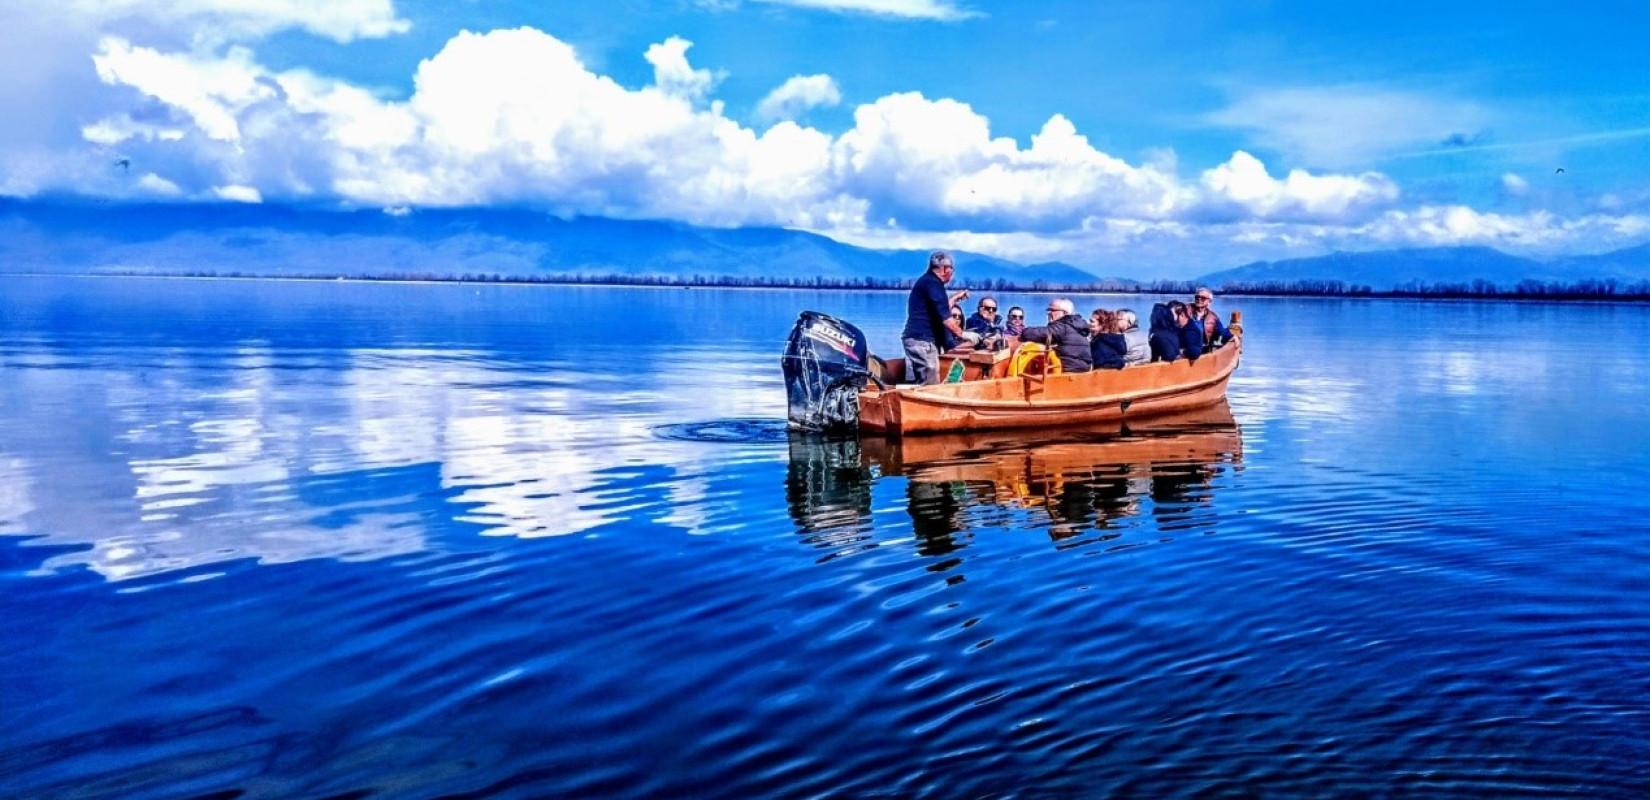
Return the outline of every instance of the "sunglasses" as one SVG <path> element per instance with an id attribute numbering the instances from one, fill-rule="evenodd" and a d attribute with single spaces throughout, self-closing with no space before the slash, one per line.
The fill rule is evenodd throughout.
<path id="1" fill-rule="evenodd" d="M 1024 319 L 1024 314 L 1013 313 L 1008 315 L 1010 319 Z"/>
<path id="2" fill-rule="evenodd" d="M 992 306 L 981 306 L 979 310 L 986 311 L 996 311 L 998 307 Z"/>

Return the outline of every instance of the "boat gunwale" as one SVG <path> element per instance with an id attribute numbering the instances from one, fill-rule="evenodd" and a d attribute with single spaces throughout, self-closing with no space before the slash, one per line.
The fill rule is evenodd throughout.
<path id="1" fill-rule="evenodd" d="M 1021 411 L 1052 411 L 1067 408 L 1084 408 L 1116 402 L 1135 402 L 1143 399 L 1168 398 L 1193 392 L 1228 379 L 1236 369 L 1241 351 L 1240 345 L 1225 366 L 1220 367 L 1209 377 L 1189 382 L 1065 400 L 1043 401 L 1029 399 L 1017 400 L 1001 400 L 977 399 L 935 394 L 931 390 L 937 386 L 954 386 L 959 384 L 942 384 L 923 386 L 892 387 L 888 390 L 862 394 L 880 400 L 889 395 L 898 395 L 901 402 L 912 402 L 933 406 Z M 1035 380 L 1024 376 L 969 382 L 977 384 L 994 384 L 1000 382 Z M 1156 362 L 1141 366 L 1146 368 L 1169 367 L 1180 362 Z M 1224 353 L 1216 351 L 1213 357 L 1220 358 Z"/>

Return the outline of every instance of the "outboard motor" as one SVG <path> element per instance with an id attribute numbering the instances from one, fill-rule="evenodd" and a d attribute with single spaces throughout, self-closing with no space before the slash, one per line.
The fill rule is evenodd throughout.
<path id="1" fill-rule="evenodd" d="M 782 363 L 788 398 L 788 420 L 793 429 L 824 431 L 852 430 L 857 427 L 859 415 L 858 395 L 870 378 L 869 355 L 863 335 L 855 326 L 819 312 L 804 311 L 793 328 L 788 340 Z"/>

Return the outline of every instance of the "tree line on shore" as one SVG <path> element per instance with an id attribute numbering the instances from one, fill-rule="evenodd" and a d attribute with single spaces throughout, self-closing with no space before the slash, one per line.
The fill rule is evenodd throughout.
<path id="1" fill-rule="evenodd" d="M 286 273 L 277 275 L 236 271 L 192 271 L 98 273 L 132 276 L 204 278 L 275 278 L 309 280 L 407 281 L 475 283 L 724 288 L 784 288 L 838 290 L 908 290 L 913 278 L 839 277 L 633 275 L 620 273 L 581 273 L 534 275 L 504 275 L 488 273 L 382 273 L 355 275 Z M 1209 287 L 1224 295 L 1377 298 L 1470 298 L 1573 300 L 1650 300 L 1650 281 L 1627 282 L 1610 279 L 1585 279 L 1567 282 L 1527 280 L 1508 286 L 1481 279 L 1468 282 L 1404 282 L 1387 291 L 1337 280 L 1233 281 Z M 1190 294 L 1203 284 L 1195 281 L 1167 280 L 1144 282 L 1105 280 L 1083 283 L 961 278 L 952 285 L 976 291 L 1047 293 L 1051 292 L 1172 295 Z"/>

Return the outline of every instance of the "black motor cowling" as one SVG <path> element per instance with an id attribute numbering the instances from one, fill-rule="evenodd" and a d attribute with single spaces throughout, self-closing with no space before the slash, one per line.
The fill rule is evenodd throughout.
<path id="1" fill-rule="evenodd" d="M 870 378 L 870 358 L 863 335 L 855 326 L 819 312 L 804 311 L 791 331 L 782 361 L 788 399 L 788 417 L 791 428 L 806 430 L 835 431 L 857 428 L 859 414 L 858 395 Z"/>

